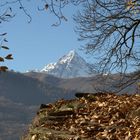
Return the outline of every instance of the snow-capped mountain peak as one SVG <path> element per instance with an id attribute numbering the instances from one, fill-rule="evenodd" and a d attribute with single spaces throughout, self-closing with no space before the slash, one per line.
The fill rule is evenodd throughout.
<path id="1" fill-rule="evenodd" d="M 83 77 L 87 77 L 91 76 L 89 74 L 91 67 L 91 65 L 86 62 L 75 50 L 71 50 L 70 52 L 59 59 L 57 63 L 51 63 L 45 66 L 41 71 L 41 72 L 56 76 L 56 77 L 65 78 Z"/>
<path id="2" fill-rule="evenodd" d="M 79 55 L 74 51 L 76 50 L 72 50 L 66 55 L 65 55 L 59 59 L 59 62 L 63 64 L 64 63 L 69 62 L 73 59 L 75 55 Z"/>

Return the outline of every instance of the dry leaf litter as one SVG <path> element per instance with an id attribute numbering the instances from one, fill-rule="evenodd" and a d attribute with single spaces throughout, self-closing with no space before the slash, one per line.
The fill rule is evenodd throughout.
<path id="1" fill-rule="evenodd" d="M 75 95 L 78 98 L 71 100 L 62 100 L 64 99 L 58 101 L 53 104 L 41 105 L 41 106 L 29 129 L 29 131 L 23 140 L 140 140 L 140 94 L 128 95 L 118 95 L 111 93 L 87 94 L 83 94 L 79 93 Z"/>

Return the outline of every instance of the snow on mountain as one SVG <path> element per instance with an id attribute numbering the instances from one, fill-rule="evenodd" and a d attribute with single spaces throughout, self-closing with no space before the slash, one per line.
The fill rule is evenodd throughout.
<path id="1" fill-rule="evenodd" d="M 71 50 L 70 52 L 59 59 L 58 62 L 54 63 L 51 63 L 45 66 L 41 71 L 41 72 L 45 73 L 61 78 L 67 78 L 84 77 L 88 77 L 92 75 L 90 74 L 89 74 L 91 70 L 91 65 L 84 60 L 80 55 L 79 57 L 79 54 L 74 51 L 76 50 Z"/>

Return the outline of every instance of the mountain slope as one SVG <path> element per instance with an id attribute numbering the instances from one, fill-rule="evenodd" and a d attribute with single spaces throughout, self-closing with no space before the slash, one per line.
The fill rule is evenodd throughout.
<path id="1" fill-rule="evenodd" d="M 88 77 L 92 75 L 90 74 L 89 74 L 91 70 L 91 65 L 89 64 L 80 56 L 73 50 L 71 51 L 66 55 L 65 55 L 59 59 L 57 63 L 51 63 L 45 66 L 41 71 L 41 72 L 55 76 L 61 78 L 67 78 L 84 77 Z"/>
<path id="2" fill-rule="evenodd" d="M 90 92 L 94 93 L 102 91 L 103 92 L 108 91 L 112 92 L 116 92 L 122 89 L 116 86 L 120 83 L 121 78 L 119 74 L 114 74 L 106 76 L 98 75 L 96 75 L 92 77 L 84 77 L 70 78 L 64 79 L 52 76 L 44 73 L 31 72 L 29 73 L 25 73 L 25 75 L 39 80 L 41 82 L 45 84 L 48 84 L 52 86 L 63 89 L 73 91 L 72 93 L 77 92 Z M 133 94 L 131 93 L 136 93 L 138 80 L 136 82 L 131 85 L 130 85 L 119 92 L 120 93 L 128 93 Z"/>
<path id="3" fill-rule="evenodd" d="M 51 85 L 48 83 L 44 83 L 40 81 L 37 79 L 27 76 L 23 74 L 12 72 L 7 72 L 5 73 L 1 73 L 0 76 L 0 96 L 2 96 L 11 100 L 15 102 L 17 102 L 29 105 L 39 105 L 42 103 L 51 102 L 56 100 L 59 98 L 64 98 L 62 97 L 67 95 L 64 95 L 70 91 L 63 90 L 62 88 L 58 88 L 54 86 L 56 85 Z"/>
<path id="4" fill-rule="evenodd" d="M 35 113 L 38 108 L 37 106 L 26 106 L 22 104 L 16 103 L 10 100 L 0 96 L 0 140 L 19 140 L 19 136 L 20 137 L 27 131 L 27 127 L 31 121 Z"/>
<path id="5" fill-rule="evenodd" d="M 0 73 L 0 140 L 19 140 L 25 131 L 29 123 L 32 119 L 36 112 L 36 111 L 40 104 L 44 104 L 53 102 L 61 98 L 72 98 L 72 91 L 65 90 L 61 88 L 54 86 L 56 85 L 49 84 L 49 82 L 45 83 L 41 81 L 36 78 L 30 77 L 20 73 L 11 72 L 7 72 L 5 73 Z"/>

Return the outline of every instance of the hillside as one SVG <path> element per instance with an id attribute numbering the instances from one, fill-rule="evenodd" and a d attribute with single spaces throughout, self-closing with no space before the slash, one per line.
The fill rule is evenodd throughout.
<path id="1" fill-rule="evenodd" d="M 61 88 L 55 86 L 55 85 L 47 83 L 44 83 L 40 81 L 39 80 L 25 75 L 21 73 L 9 72 L 5 73 L 1 73 L 0 76 L 0 96 L 4 96 L 4 97 L 16 102 L 22 103 L 28 105 L 39 105 L 42 103 L 47 103 L 52 102 L 64 96 L 65 96 L 66 93 L 69 93 L 69 91 L 64 90 Z"/>
<path id="2" fill-rule="evenodd" d="M 25 133 L 25 130 L 27 130 L 27 127 L 35 114 L 35 111 L 39 108 L 36 106 L 27 106 L 22 104 L 16 103 L 10 100 L 0 96 L 0 139 L 3 140 L 19 140 L 19 137 Z"/>
<path id="3" fill-rule="evenodd" d="M 35 114 L 36 111 L 41 103 L 48 103 L 56 101 L 56 100 L 64 97 L 71 98 L 71 91 L 68 91 L 61 88 L 58 88 L 52 85 L 46 84 L 42 82 L 37 79 L 26 76 L 20 73 L 11 72 L 7 72 L 5 73 L 0 73 L 0 139 L 5 140 L 18 140 L 26 129 Z"/>
<path id="4" fill-rule="evenodd" d="M 105 78 L 102 79 L 101 77 L 97 75 L 94 77 L 81 77 L 66 79 L 59 78 L 43 73 L 30 72 L 25 74 L 13 72 L 9 72 L 5 73 L 1 73 L 0 76 L 0 131 L 0 138 L 2 138 L 2 140 L 10 140 L 8 139 L 18 140 L 22 133 L 26 129 L 28 125 L 31 121 L 36 112 L 37 109 L 39 108 L 40 104 L 45 104 L 52 103 L 60 99 L 70 99 L 74 98 L 74 94 L 77 92 L 90 92 L 94 93 L 98 91 L 98 90 L 113 89 L 114 91 L 113 87 L 110 88 L 107 83 Z M 127 93 L 136 93 L 136 85 L 135 83 L 127 88 L 122 92 Z M 116 75 L 113 75 L 108 81 L 112 80 L 110 84 L 113 84 L 113 80 L 116 82 L 120 78 Z"/>
<path id="5" fill-rule="evenodd" d="M 78 93 L 80 94 L 76 94 L 77 99 L 69 100 L 59 100 L 53 104 L 41 105 L 39 110 L 30 127 L 28 133 L 21 140 L 59 140 L 106 140 L 140 140 L 140 132 L 139 128 L 140 124 L 140 94 L 130 95 L 117 95 L 112 93 L 108 93 L 88 94 L 84 94 Z"/>
<path id="6" fill-rule="evenodd" d="M 34 78 L 45 84 L 47 84 L 51 86 L 54 86 L 58 88 L 67 90 L 74 91 L 73 93 L 78 92 L 92 92 L 92 93 L 104 91 L 104 92 L 106 91 L 115 92 L 120 90 L 121 89 L 120 87 L 116 87 L 121 81 L 121 77 L 119 74 L 105 75 L 106 76 L 101 75 L 97 75 L 90 77 L 82 77 L 70 78 L 66 79 L 55 77 L 51 75 L 43 74 L 45 73 L 33 72 L 30 72 L 23 74 L 32 78 Z M 132 93 L 136 93 L 137 84 L 138 80 L 131 85 L 128 86 L 119 92 L 120 93 L 127 93 L 131 94 Z M 127 81 L 127 78 L 126 79 Z"/>

